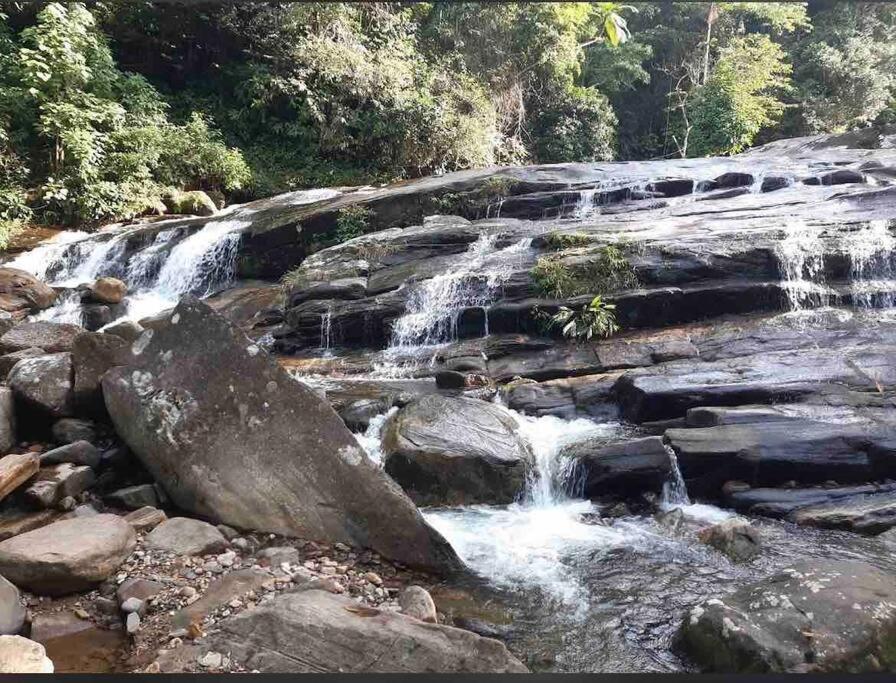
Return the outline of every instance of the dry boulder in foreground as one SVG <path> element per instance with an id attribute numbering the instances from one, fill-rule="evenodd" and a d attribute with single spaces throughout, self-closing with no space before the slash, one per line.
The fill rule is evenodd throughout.
<path id="1" fill-rule="evenodd" d="M 54 673 L 54 666 L 52 662 L 46 655 L 44 647 L 40 644 L 20 636 L 14 635 L 2 635 L 0 639 L 0 674 L 41 674 Z"/>
<path id="2" fill-rule="evenodd" d="M 428 623 L 391 611 L 368 607 L 348 598 L 313 589 L 286 594 L 267 605 L 241 613 L 220 623 L 220 631 L 211 636 L 209 646 L 213 651 L 224 652 L 247 668 L 272 673 L 527 673 L 526 667 L 508 652 L 503 643 L 458 628 Z"/>
<path id="3" fill-rule="evenodd" d="M 18 586 L 42 595 L 62 595 L 92 588 L 112 574 L 129 555 L 135 544 L 135 534 L 132 528 L 123 518 L 108 513 L 59 521 L 0 542 L 0 575 Z"/>
<path id="4" fill-rule="evenodd" d="M 896 578 L 865 563 L 852 561 L 826 561 L 814 559 L 796 565 L 720 599 L 710 599 L 693 608 L 685 618 L 680 634 L 682 647 L 705 671 L 746 673 L 826 671 L 855 672 L 893 671 L 896 667 Z"/>
<path id="5" fill-rule="evenodd" d="M 446 572 L 461 565 L 450 545 L 430 526 L 400 488 L 371 462 L 333 409 L 312 391 L 289 376 L 278 364 L 228 321 L 194 298 L 184 299 L 156 330 L 148 330 L 133 344 L 131 364 L 110 370 L 102 379 L 105 403 L 117 431 L 180 509 L 236 527 L 371 548 L 389 559 Z"/>

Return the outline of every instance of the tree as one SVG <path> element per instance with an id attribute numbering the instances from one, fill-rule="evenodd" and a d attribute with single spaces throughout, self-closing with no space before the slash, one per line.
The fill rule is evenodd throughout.
<path id="1" fill-rule="evenodd" d="M 734 39 L 721 52 L 710 80 L 698 89 L 692 109 L 693 142 L 688 151 L 693 155 L 734 154 L 750 146 L 761 129 L 776 122 L 784 110 L 784 104 L 777 96 L 789 87 L 790 65 L 786 62 L 783 50 L 767 36 L 758 33 Z"/>

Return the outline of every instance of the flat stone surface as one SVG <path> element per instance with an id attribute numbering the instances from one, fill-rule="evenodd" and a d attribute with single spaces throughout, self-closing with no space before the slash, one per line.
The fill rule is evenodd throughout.
<path id="1" fill-rule="evenodd" d="M 87 589 L 104 580 L 118 568 L 134 547 L 136 535 L 130 526 L 118 516 L 104 514 L 88 517 L 64 520 L 15 536 L 0 543 L 0 574 L 18 586 L 41 595 L 61 595 Z"/>
<path id="2" fill-rule="evenodd" d="M 228 653 L 247 668 L 267 673 L 339 672 L 346 673 L 526 673 L 526 667 L 509 653 L 502 643 L 453 627 L 426 623 L 397 613 L 363 606 L 350 599 L 319 590 L 308 590 L 281 595 L 269 603 L 219 622 L 220 632 L 214 635 L 207 647 L 211 650 Z"/>
<path id="3" fill-rule="evenodd" d="M 223 551 L 229 546 L 228 542 L 215 526 L 195 519 L 180 517 L 175 517 L 159 524 L 147 536 L 145 542 L 148 548 L 165 551 L 178 555 L 203 555 Z"/>

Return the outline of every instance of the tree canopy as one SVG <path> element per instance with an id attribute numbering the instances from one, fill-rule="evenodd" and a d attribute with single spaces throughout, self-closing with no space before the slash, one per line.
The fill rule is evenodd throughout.
<path id="1" fill-rule="evenodd" d="M 108 0 L 94 3 L 0 2 L 0 227 L 30 220 L 84 226 L 152 211 L 166 191 L 201 188 L 216 196 L 242 200 L 305 187 L 382 182 L 485 165 L 729 154 L 777 137 L 837 131 L 893 118 L 896 80 L 896 8 L 885 3 L 791 2 L 617 3 L 156 3 L 143 0 Z"/>

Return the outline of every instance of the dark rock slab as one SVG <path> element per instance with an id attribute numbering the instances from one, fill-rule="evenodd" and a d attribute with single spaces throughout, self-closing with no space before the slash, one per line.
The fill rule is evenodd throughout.
<path id="1" fill-rule="evenodd" d="M 857 483 L 886 478 L 896 473 L 896 433 L 890 428 L 850 424 L 833 424 L 795 419 L 768 423 L 730 424 L 713 427 L 689 429 L 671 429 L 666 432 L 666 438 L 677 454 L 682 471 L 690 486 L 691 479 L 704 491 L 717 490 L 724 481 L 735 479 L 744 481 L 754 486 L 775 486 L 791 481 L 812 484 L 833 480 L 842 483 Z"/>
<path id="2" fill-rule="evenodd" d="M 560 457 L 573 459 L 576 463 L 572 478 L 574 490 L 588 498 L 606 496 L 621 498 L 633 498 L 648 490 L 658 494 L 671 474 L 670 458 L 660 437 L 650 437 L 608 444 L 606 438 L 592 438 L 565 446 L 560 453 Z"/>

